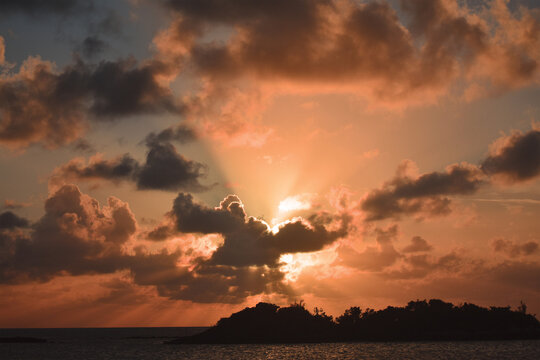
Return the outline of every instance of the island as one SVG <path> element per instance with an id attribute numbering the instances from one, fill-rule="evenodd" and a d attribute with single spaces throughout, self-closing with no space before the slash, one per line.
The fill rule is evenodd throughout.
<path id="1" fill-rule="evenodd" d="M 166 342 L 168 344 L 228 344 L 251 343 L 309 343 L 365 341 L 430 341 L 540 339 L 540 323 L 534 315 L 528 314 L 526 305 L 522 303 L 516 310 L 506 307 L 493 307 L 486 308 L 467 303 L 456 306 L 451 303 L 436 299 L 411 301 L 404 307 L 388 307 L 378 311 L 368 308 L 363 310 L 359 307 L 351 307 L 335 319 L 316 307 L 313 312 L 308 311 L 303 302 L 284 307 L 262 302 L 233 314 L 229 317 L 220 319 L 216 325 L 198 334 L 182 337 Z"/>

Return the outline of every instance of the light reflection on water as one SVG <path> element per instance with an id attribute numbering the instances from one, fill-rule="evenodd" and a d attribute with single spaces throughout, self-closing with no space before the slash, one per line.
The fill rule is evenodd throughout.
<path id="1" fill-rule="evenodd" d="M 0 344 L 0 356 L 3 360 L 56 359 L 164 359 L 172 360 L 189 359 L 217 360 L 228 359 L 254 360 L 261 359 L 356 359 L 360 360 L 401 359 L 429 360 L 434 359 L 528 359 L 540 359 L 540 340 L 524 341 L 445 342 L 406 342 L 384 343 L 346 343 L 275 345 L 164 345 L 163 341 L 173 334 L 184 334 L 187 330 L 159 329 L 115 329 L 81 329 L 69 330 L 63 329 L 64 332 L 70 332 L 71 336 L 63 335 L 60 330 L 41 330 L 37 333 L 30 330 L 0 330 L 0 336 L 35 336 L 39 334 L 50 341 L 49 343 L 23 344 Z M 149 338 L 132 338 L 135 336 L 156 336 Z"/>

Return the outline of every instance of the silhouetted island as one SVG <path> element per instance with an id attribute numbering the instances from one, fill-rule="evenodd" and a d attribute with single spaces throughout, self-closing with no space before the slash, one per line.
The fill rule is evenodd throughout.
<path id="1" fill-rule="evenodd" d="M 468 303 L 458 306 L 436 299 L 427 301 L 410 301 L 406 307 L 389 307 L 377 311 L 368 308 L 363 311 L 358 307 L 351 307 L 342 315 L 335 319 L 316 308 L 313 313 L 309 312 L 302 302 L 283 307 L 268 303 L 259 303 L 254 307 L 249 307 L 226 318 L 220 319 L 216 325 L 196 335 L 182 337 L 168 342 L 172 344 L 247 343 L 299 343 L 361 341 L 423 341 L 446 340 L 489 340 L 540 339 L 540 323 L 535 316 L 526 313 L 526 305 L 522 303 L 516 311 L 508 307 L 495 307 L 485 308 Z"/>

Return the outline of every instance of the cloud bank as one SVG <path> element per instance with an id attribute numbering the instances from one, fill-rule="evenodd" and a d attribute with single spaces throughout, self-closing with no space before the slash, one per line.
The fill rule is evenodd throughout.
<path id="1" fill-rule="evenodd" d="M 398 169 L 396 176 L 381 187 L 367 193 L 360 206 L 365 213 L 367 221 L 374 221 L 392 218 L 397 219 L 407 215 L 432 216 L 445 215 L 451 212 L 451 195 L 469 195 L 475 193 L 484 186 L 499 182 L 499 178 L 506 184 L 515 184 L 536 179 L 540 174 L 540 131 L 533 129 L 526 132 L 516 131 L 507 136 L 503 135 L 492 144 L 488 157 L 481 161 L 479 166 L 468 164 L 451 165 L 443 172 L 432 172 L 423 174 L 419 176 L 412 176 L 406 173 L 408 162 L 404 162 Z"/>
<path id="2" fill-rule="evenodd" d="M 194 202 L 192 196 L 180 193 L 174 202 L 170 217 L 174 223 L 169 235 L 176 236 L 187 233 L 208 234 L 212 233 L 221 235 L 224 240 L 209 257 L 191 256 L 189 250 L 180 248 L 152 251 L 134 241 L 138 226 L 134 216 L 127 204 L 114 197 L 109 198 L 108 205 L 101 207 L 96 200 L 84 194 L 74 185 L 64 185 L 51 195 L 45 203 L 45 214 L 33 224 L 28 233 L 19 232 L 17 228 L 28 226 L 28 222 L 9 212 L 0 215 L 0 282 L 6 284 L 22 284 L 30 282 L 46 282 L 56 277 L 68 275 L 110 274 L 127 269 L 136 285 L 155 287 L 159 295 L 169 298 L 205 302 L 240 303 L 250 296 L 262 293 L 292 295 L 292 290 L 284 281 L 284 274 L 280 269 L 279 256 L 284 253 L 309 252 L 319 250 L 347 234 L 348 222 L 342 218 L 322 220 L 320 216 L 314 216 L 309 220 L 296 220 L 288 222 L 273 230 L 261 220 L 246 216 L 239 198 L 231 194 L 221 202 L 219 207 L 211 208 Z M 330 221 L 337 221 L 339 228 L 335 230 L 326 229 Z"/>

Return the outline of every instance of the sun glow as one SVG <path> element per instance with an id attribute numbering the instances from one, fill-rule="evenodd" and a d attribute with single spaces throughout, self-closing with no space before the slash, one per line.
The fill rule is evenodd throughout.
<path id="1" fill-rule="evenodd" d="M 285 274 L 285 279 L 290 282 L 296 282 L 303 271 L 311 269 L 323 267 L 327 267 L 335 261 L 337 255 L 334 246 L 316 252 L 308 253 L 282 254 L 279 260 L 281 264 L 280 270 Z"/>
<path id="2" fill-rule="evenodd" d="M 303 222 L 305 223 L 301 217 L 296 217 L 282 221 L 277 220 L 279 219 L 272 219 L 272 226 L 265 222 L 269 229 L 273 234 L 277 234 L 284 225 L 291 223 L 299 222 Z"/>
<path id="3" fill-rule="evenodd" d="M 278 209 L 280 214 L 288 213 L 293 211 L 306 210 L 310 209 L 312 207 L 312 203 L 310 194 L 305 194 L 307 195 L 302 195 L 290 196 L 286 198 L 279 203 Z"/>

